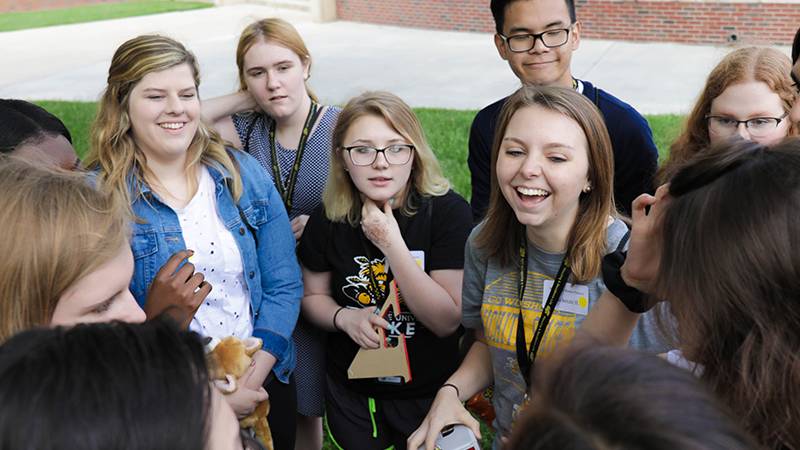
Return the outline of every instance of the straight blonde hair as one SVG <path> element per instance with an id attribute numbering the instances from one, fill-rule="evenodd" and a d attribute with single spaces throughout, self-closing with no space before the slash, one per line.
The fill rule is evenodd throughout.
<path id="1" fill-rule="evenodd" d="M 323 202 L 328 220 L 341 223 L 346 220 L 353 226 L 357 226 L 360 220 L 362 203 L 359 192 L 346 170 L 344 162 L 344 138 L 350 126 L 359 118 L 365 116 L 375 116 L 383 118 L 393 129 L 414 146 L 411 175 L 404 200 L 399 211 L 407 216 L 412 216 L 419 206 L 417 196 L 442 196 L 450 190 L 450 183 L 444 176 L 437 160 L 426 140 L 421 124 L 409 106 L 395 95 L 387 92 L 376 91 L 364 93 L 350 100 L 341 111 L 332 135 L 332 150 L 329 177 L 323 195 Z"/>
<path id="2" fill-rule="evenodd" d="M 113 258 L 128 242 L 130 217 L 125 213 L 125 208 L 112 197 L 93 188 L 87 179 L 87 174 L 62 172 L 36 166 L 14 157 L 2 156 L 0 162 L 0 227 L 6 237 L 0 240 L 0 298 L 0 343 L 14 334 L 31 327 L 48 325 L 62 293 L 76 282 Z"/>
<path id="3" fill-rule="evenodd" d="M 521 88 L 508 98 L 501 112 L 492 149 L 491 173 L 495 174 L 500 147 L 510 120 L 519 109 L 527 107 L 540 107 L 560 114 L 576 122 L 585 134 L 588 144 L 588 180 L 593 188 L 587 193 L 581 194 L 577 216 L 568 237 L 568 259 L 574 278 L 579 282 L 585 282 L 596 277 L 600 270 L 601 261 L 606 252 L 608 218 L 616 215 L 613 196 L 613 153 L 605 122 L 594 104 L 582 95 L 570 89 L 556 87 L 526 86 Z M 482 228 L 476 238 L 476 245 L 487 252 L 489 257 L 497 258 L 503 266 L 515 263 L 521 243 L 527 239 L 517 218 L 502 193 L 496 177 L 492 175 L 490 186 L 490 204 Z"/>
<path id="4" fill-rule="evenodd" d="M 236 61 L 238 69 L 239 87 L 241 91 L 246 91 L 244 59 L 245 55 L 253 45 L 260 41 L 272 41 L 287 48 L 296 54 L 304 65 L 308 65 L 308 73 L 310 78 L 312 61 L 310 53 L 298 31 L 288 22 L 279 18 L 267 18 L 252 23 L 243 30 L 237 45 L 236 56 Z M 320 102 L 310 88 L 306 79 L 305 86 L 308 95 L 315 102 Z"/>
<path id="5" fill-rule="evenodd" d="M 126 41 L 114 53 L 110 67 L 106 87 L 99 102 L 97 115 L 91 130 L 90 151 L 84 163 L 85 167 L 99 171 L 98 178 L 100 187 L 130 208 L 133 202 L 142 194 L 141 187 L 142 182 L 152 187 L 159 185 L 156 178 L 148 168 L 146 157 L 132 137 L 131 123 L 128 110 L 131 90 L 149 73 L 161 71 L 186 63 L 192 71 L 196 88 L 200 85 L 199 70 L 195 57 L 180 43 L 170 38 L 157 35 L 143 35 Z M 242 190 L 242 181 L 234 161 L 227 151 L 219 134 L 201 121 L 196 133 L 187 150 L 186 174 L 193 174 L 200 164 L 225 169 L 232 177 L 231 193 L 237 202 Z M 194 176 L 188 176 L 190 183 L 196 183 Z M 137 191 L 130 193 L 130 182 Z"/>

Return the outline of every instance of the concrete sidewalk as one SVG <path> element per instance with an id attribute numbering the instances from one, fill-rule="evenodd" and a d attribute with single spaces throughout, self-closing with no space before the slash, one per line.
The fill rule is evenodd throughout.
<path id="1" fill-rule="evenodd" d="M 313 59 L 311 86 L 324 102 L 339 104 L 367 89 L 382 89 L 394 92 L 414 106 L 466 109 L 478 109 L 512 92 L 519 84 L 505 62 L 498 57 L 491 34 L 424 30 L 346 22 L 313 23 L 307 13 L 256 5 L 234 5 L 199 10 L 0 33 L 0 97 L 34 99 L 96 100 L 103 88 L 113 50 L 127 39 L 143 33 L 161 33 L 177 38 L 195 52 L 201 64 L 202 79 L 201 94 L 207 99 L 236 89 L 235 45 L 242 27 L 256 19 L 273 16 L 283 17 L 295 25 L 309 46 Z M 573 75 L 588 80 L 628 102 L 644 113 L 684 113 L 691 107 L 709 71 L 732 48 L 675 44 L 618 42 L 585 39 L 573 57 Z M 788 47 L 778 47 L 782 52 L 789 53 Z"/>

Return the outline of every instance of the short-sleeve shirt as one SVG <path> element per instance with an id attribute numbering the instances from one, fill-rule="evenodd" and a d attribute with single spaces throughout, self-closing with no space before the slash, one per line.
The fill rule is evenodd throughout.
<path id="1" fill-rule="evenodd" d="M 499 435 L 509 435 L 515 413 L 523 401 L 527 385 L 520 372 L 516 351 L 516 335 L 520 304 L 517 293 L 519 276 L 517 264 L 503 266 L 493 259 L 488 259 L 474 244 L 475 237 L 481 228 L 482 223 L 471 233 L 465 253 L 464 281 L 462 293 L 463 325 L 467 328 L 483 331 L 491 355 L 494 378 L 493 404 L 496 414 L 494 426 Z M 585 319 L 587 314 L 605 289 L 602 279 L 600 275 L 586 283 L 568 285 L 565 291 L 575 292 L 576 301 L 568 311 L 563 294 L 551 318 L 537 355 L 537 361 L 558 347 L 571 341 L 577 329 Z M 562 263 L 565 254 L 552 254 L 544 252 L 529 243 L 527 285 L 522 304 L 526 338 L 530 341 L 541 314 L 548 290 Z M 609 251 L 613 251 L 627 232 L 627 226 L 618 219 L 609 225 L 607 232 L 607 243 Z"/>
<path id="2" fill-rule="evenodd" d="M 292 211 L 288 211 L 291 220 L 300 215 L 310 215 L 320 203 L 327 177 L 330 163 L 332 133 L 337 121 L 341 109 L 334 106 L 327 106 L 313 131 L 307 141 L 296 181 L 296 188 L 292 197 Z M 253 112 L 233 114 L 232 119 L 245 151 L 255 157 L 274 183 L 275 177 L 273 171 L 270 147 L 269 134 L 274 122 L 265 114 Z M 276 139 L 276 153 L 283 185 L 288 186 L 289 177 L 297 155 L 297 143 L 288 143 L 286 148 Z"/>
<path id="3" fill-rule="evenodd" d="M 402 285 L 398 285 L 401 312 L 397 318 L 391 312 L 385 318 L 390 324 L 389 336 L 405 335 L 412 377 L 409 383 L 387 382 L 376 379 L 348 379 L 347 370 L 360 347 L 343 332 L 330 333 L 327 340 L 327 372 L 335 381 L 360 394 L 377 398 L 418 398 L 432 396 L 458 365 L 458 333 L 445 337 L 438 337 L 414 316 L 402 299 Z M 298 249 L 298 256 L 305 268 L 315 272 L 331 272 L 331 295 L 337 304 L 344 307 L 361 308 L 375 306 L 373 298 L 384 298 L 387 287 L 393 278 L 390 267 L 386 278 L 379 277 L 380 294 L 372 295 L 370 273 L 383 274 L 386 263 L 385 256 L 364 235 L 360 227 L 354 227 L 346 222 L 332 222 L 326 218 L 324 210 L 320 208 L 310 216 Z M 427 273 L 437 270 L 463 269 L 464 246 L 471 227 L 471 213 L 467 202 L 452 190 L 442 196 L 421 198 L 420 206 L 415 215 L 408 217 L 395 210 L 395 215 L 404 240 L 412 255 Z"/>

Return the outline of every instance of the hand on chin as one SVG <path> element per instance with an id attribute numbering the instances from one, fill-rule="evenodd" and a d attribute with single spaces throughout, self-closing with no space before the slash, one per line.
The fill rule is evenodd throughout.
<path id="1" fill-rule="evenodd" d="M 384 201 L 382 206 L 378 206 L 376 202 L 369 198 L 364 197 L 361 213 L 361 227 L 366 237 L 385 254 L 391 247 L 395 243 L 402 239 L 398 224 L 394 216 L 392 209 L 393 198 Z"/>

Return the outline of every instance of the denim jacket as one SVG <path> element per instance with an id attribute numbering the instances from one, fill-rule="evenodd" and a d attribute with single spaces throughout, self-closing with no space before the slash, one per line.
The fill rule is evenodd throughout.
<path id="1" fill-rule="evenodd" d="M 286 211 L 277 190 L 257 161 L 243 152 L 231 149 L 230 153 L 238 164 L 243 184 L 243 191 L 237 206 L 234 202 L 228 184 L 230 176 L 222 167 L 206 166 L 215 183 L 217 210 L 221 220 L 231 232 L 242 256 L 244 275 L 251 298 L 251 315 L 254 336 L 263 339 L 263 349 L 277 358 L 273 371 L 279 380 L 286 383 L 294 367 L 296 358 L 292 336 L 298 315 L 303 289 L 300 270 L 295 253 L 295 242 Z M 130 289 L 140 305 L 144 305 L 148 289 L 158 271 L 173 253 L 186 249 L 177 214 L 159 199 L 149 186 L 132 178 L 129 182 L 133 211 L 138 219 L 133 225 L 132 249 L 135 261 L 135 270 Z"/>

